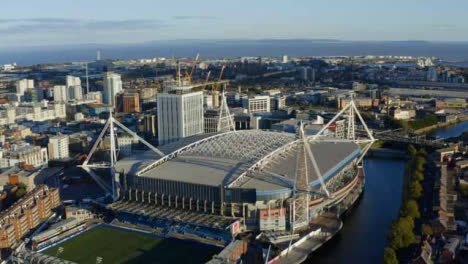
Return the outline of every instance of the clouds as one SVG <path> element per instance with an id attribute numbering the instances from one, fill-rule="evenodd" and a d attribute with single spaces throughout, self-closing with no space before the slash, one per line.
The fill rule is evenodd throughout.
<path id="1" fill-rule="evenodd" d="M 53 32 L 59 34 L 64 33 L 68 33 L 92 31 L 95 33 L 104 32 L 120 32 L 139 31 L 152 30 L 168 26 L 164 22 L 159 20 L 143 19 L 113 20 L 92 20 L 78 19 L 56 18 L 40 18 L 18 19 L 0 19 L 0 35 L 5 35 L 47 33 Z"/>
<path id="2" fill-rule="evenodd" d="M 218 18 L 215 16 L 206 16 L 202 15 L 197 16 L 191 15 L 181 15 L 177 16 L 173 16 L 173 19 L 178 20 L 213 20 Z"/>

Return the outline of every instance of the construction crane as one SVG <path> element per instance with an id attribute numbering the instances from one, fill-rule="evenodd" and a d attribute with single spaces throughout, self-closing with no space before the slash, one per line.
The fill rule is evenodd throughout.
<path id="1" fill-rule="evenodd" d="M 206 77 L 204 85 L 204 86 L 205 91 L 209 80 L 210 74 L 211 76 L 211 71 L 208 71 L 207 77 Z"/>
<path id="2" fill-rule="evenodd" d="M 212 90 L 214 91 L 218 91 L 222 76 L 226 67 L 224 64 L 222 67 L 217 81 L 214 85 Z"/>
<path id="3" fill-rule="evenodd" d="M 192 66 L 190 74 L 188 80 L 190 84 L 192 82 L 192 78 L 195 71 L 196 66 L 199 59 L 199 53 L 197 53 L 195 60 Z"/>
<path id="4" fill-rule="evenodd" d="M 219 93 L 218 91 L 221 80 L 225 67 L 225 65 L 223 65 L 220 72 L 217 82 L 216 81 L 212 87 L 212 101 L 213 107 L 215 107 L 216 108 L 220 106 L 219 101 Z"/>

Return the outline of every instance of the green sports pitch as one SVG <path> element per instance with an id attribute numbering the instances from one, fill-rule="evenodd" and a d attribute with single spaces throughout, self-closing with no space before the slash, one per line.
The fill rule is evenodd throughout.
<path id="1" fill-rule="evenodd" d="M 98 257 L 102 258 L 101 263 L 200 263 L 204 263 L 210 260 L 214 254 L 220 253 L 221 249 L 217 247 L 205 245 L 197 243 L 173 239 L 160 238 L 152 236 L 107 226 L 99 226 L 72 239 L 47 250 L 43 253 L 54 256 L 56 255 L 59 247 L 63 247 L 63 252 L 57 255 L 60 258 L 82 264 L 91 263 L 96 263 Z"/>

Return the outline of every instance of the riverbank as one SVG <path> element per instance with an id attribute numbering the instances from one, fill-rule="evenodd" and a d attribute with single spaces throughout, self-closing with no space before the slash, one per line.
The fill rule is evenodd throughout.
<path id="1" fill-rule="evenodd" d="M 382 262 L 383 250 L 387 244 L 386 240 L 387 232 L 392 220 L 397 217 L 401 202 L 401 195 L 405 162 L 404 160 L 398 159 L 366 158 L 364 165 L 366 177 L 366 183 L 362 194 L 351 209 L 346 212 L 341 218 L 343 222 L 343 228 L 339 233 L 311 255 L 305 263 L 323 264 L 332 263 L 354 263 L 373 264 Z"/>
<path id="2" fill-rule="evenodd" d="M 370 148 L 367 154 L 367 158 L 390 159 L 398 159 L 403 160 L 407 159 L 407 156 L 405 151 L 400 150 L 396 149 L 384 148 Z"/>
<path id="3" fill-rule="evenodd" d="M 420 129 L 415 130 L 414 133 L 419 135 L 423 134 L 427 134 L 433 132 L 438 129 L 456 125 L 460 123 L 467 122 L 468 122 L 468 117 L 464 116 L 460 116 L 460 117 L 453 121 L 445 122 L 440 122 L 434 125 L 425 127 Z"/>

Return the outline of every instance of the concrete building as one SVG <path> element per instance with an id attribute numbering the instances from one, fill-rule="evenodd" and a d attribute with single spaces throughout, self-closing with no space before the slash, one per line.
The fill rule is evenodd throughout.
<path id="1" fill-rule="evenodd" d="M 55 102 L 64 103 L 68 101 L 68 98 L 67 87 L 62 85 L 55 85 L 53 89 L 53 98 Z"/>
<path id="2" fill-rule="evenodd" d="M 299 73 L 300 73 L 299 78 L 305 81 L 315 82 L 315 79 L 316 71 L 314 68 L 310 67 L 301 67 Z"/>
<path id="3" fill-rule="evenodd" d="M 68 99 L 73 100 L 79 100 L 79 101 L 83 100 L 83 93 L 81 85 L 81 81 L 79 77 L 76 77 L 68 75 L 67 74 L 66 79 L 67 94 Z"/>
<path id="4" fill-rule="evenodd" d="M 104 90 L 103 103 L 109 105 L 113 107 L 115 106 L 115 96 L 122 91 L 122 85 L 121 76 L 118 74 L 111 72 L 105 72 L 104 75 L 103 82 Z"/>
<path id="5" fill-rule="evenodd" d="M 362 91 L 366 89 L 366 84 L 364 83 L 357 82 L 353 82 L 352 85 L 353 90 L 356 91 Z"/>
<path id="6" fill-rule="evenodd" d="M 69 140 L 68 136 L 64 135 L 60 135 L 52 137 L 49 138 L 48 151 L 49 158 L 50 160 L 59 159 L 64 159 L 69 158 Z"/>
<path id="7" fill-rule="evenodd" d="M 203 99 L 203 92 L 175 93 L 163 93 L 158 95 L 157 103 L 158 111 L 158 136 L 159 144 L 165 144 L 193 135 L 202 134 L 204 130 Z"/>
<path id="8" fill-rule="evenodd" d="M 434 82 L 438 81 L 438 77 L 437 68 L 435 67 L 429 67 L 427 73 L 427 81 L 431 81 Z"/>
<path id="9" fill-rule="evenodd" d="M 219 109 L 208 109 L 205 111 L 204 120 L 204 132 L 207 134 L 212 133 L 216 133 L 221 131 L 224 129 L 218 127 L 219 121 L 219 116 L 220 112 Z M 234 117 L 231 113 L 231 118 L 234 125 Z"/>
<path id="10" fill-rule="evenodd" d="M 58 189 L 54 188 L 50 188 L 45 185 L 40 185 L 31 191 L 5 211 L 0 214 L 0 248 L 9 248 L 16 245 L 31 229 L 35 228 L 48 219 L 53 214 L 52 210 L 59 206 L 61 202 Z"/>
<path id="11" fill-rule="evenodd" d="M 117 145 L 119 149 L 119 153 L 120 153 L 125 156 L 128 156 L 132 154 L 132 145 L 138 143 L 138 139 L 131 137 L 118 137 L 117 140 Z"/>
<path id="12" fill-rule="evenodd" d="M 27 102 L 39 102 L 44 99 L 44 92 L 42 88 L 38 87 L 39 88 L 35 88 L 27 89 L 24 93 L 24 101 Z"/>
<path id="13" fill-rule="evenodd" d="M 30 103 L 26 103 L 16 107 L 16 119 L 25 119 L 29 121 L 42 121 L 51 120 L 59 118 L 66 118 L 66 109 L 65 104 L 61 103 L 49 104 Z"/>
<path id="14" fill-rule="evenodd" d="M 270 105 L 270 110 L 273 111 L 279 110 L 284 108 L 286 105 L 286 96 L 277 95 L 272 97 L 271 96 Z"/>
<path id="15" fill-rule="evenodd" d="M 27 144 L 21 145 L 13 145 L 8 149 L 4 148 L 0 149 L 0 168 L 7 168 L 21 164 L 28 165 L 35 167 L 40 167 L 48 163 L 48 157 L 46 148 L 42 148 L 38 146 L 34 146 Z"/>
<path id="16" fill-rule="evenodd" d="M 445 99 L 445 103 L 446 107 L 451 108 L 466 108 L 467 106 L 466 99 L 460 98 L 451 98 L 449 99 Z"/>
<path id="17" fill-rule="evenodd" d="M 93 101 L 94 103 L 101 104 L 103 103 L 103 97 L 101 92 L 97 91 L 98 92 L 91 92 L 87 93 L 85 97 L 87 101 Z"/>
<path id="18" fill-rule="evenodd" d="M 91 207 L 81 206 L 67 206 L 65 209 L 65 215 L 66 219 L 68 219 L 72 218 L 77 219 L 81 221 L 83 221 L 96 218 L 96 215 L 92 212 L 92 208 Z"/>
<path id="19" fill-rule="evenodd" d="M 123 113 L 134 113 L 139 112 L 141 111 L 140 104 L 139 93 L 122 93 L 124 94 L 119 94 L 117 97 L 117 111 Z"/>
<path id="20" fill-rule="evenodd" d="M 24 93 L 27 89 L 31 89 L 34 88 L 34 80 L 30 79 L 23 79 L 16 81 L 16 94 L 19 94 L 20 96 L 24 95 Z"/>
<path id="21" fill-rule="evenodd" d="M 143 116 L 142 124 L 139 127 L 139 131 L 144 133 L 146 138 L 147 137 L 152 138 L 156 138 L 158 134 L 157 123 L 157 116 L 153 114 L 148 114 Z"/>
<path id="22" fill-rule="evenodd" d="M 416 111 L 413 109 L 408 109 L 392 108 L 390 112 L 390 114 L 394 119 L 401 120 L 407 120 L 412 118 L 416 116 Z"/>
<path id="23" fill-rule="evenodd" d="M 379 101 L 377 100 L 373 100 L 370 98 L 355 98 L 354 101 L 357 108 L 369 108 L 374 106 L 375 101 Z M 338 108 L 341 109 L 345 108 L 350 102 L 352 100 L 348 98 L 339 98 L 338 104 Z"/>
<path id="24" fill-rule="evenodd" d="M 270 106 L 270 97 L 268 96 L 256 96 L 252 97 L 248 97 L 242 98 L 242 103 L 244 108 L 248 110 L 248 112 L 253 113 L 257 113 L 270 112 L 271 107 Z"/>

